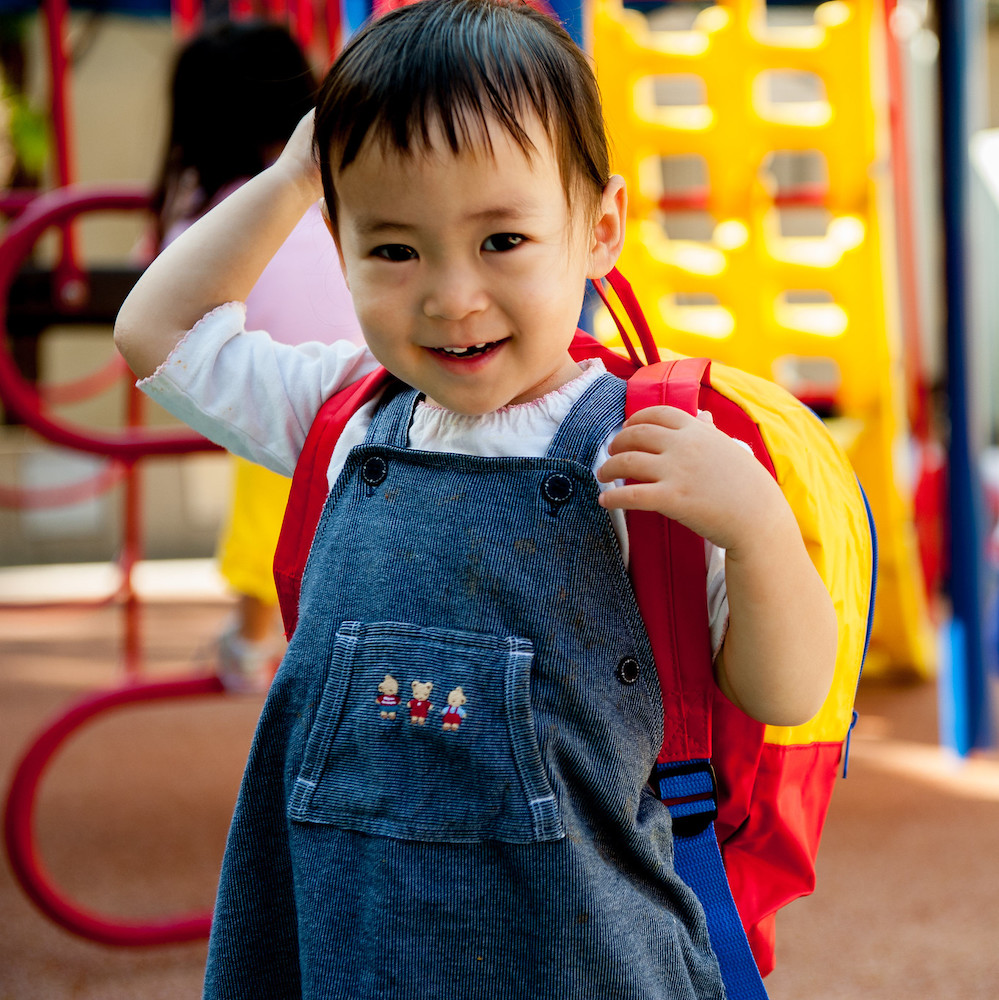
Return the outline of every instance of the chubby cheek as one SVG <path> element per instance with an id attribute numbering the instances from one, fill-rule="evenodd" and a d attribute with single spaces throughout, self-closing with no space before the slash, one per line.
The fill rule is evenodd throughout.
<path id="1" fill-rule="evenodd" d="M 562 309 L 572 310 L 577 301 L 581 305 L 587 281 L 582 259 L 577 247 L 570 242 L 538 262 L 528 275 L 524 276 L 520 286 L 525 299 L 529 298 L 537 308 L 543 308 L 547 311 Z"/>
<path id="2" fill-rule="evenodd" d="M 374 287 L 360 276 L 354 282 L 351 288 L 354 309 L 365 337 L 370 346 L 374 341 L 381 343 L 402 335 L 408 324 L 407 314 L 403 305 L 389 289 Z"/>
<path id="3" fill-rule="evenodd" d="M 398 376 L 407 381 L 419 360 L 419 349 L 415 346 L 410 334 L 409 326 L 398 312 L 380 307 L 358 310 L 358 317 L 367 346 L 378 362 Z"/>
<path id="4" fill-rule="evenodd" d="M 572 289 L 550 285 L 533 288 L 521 298 L 518 304 L 520 315 L 526 318 L 535 329 L 543 328 L 552 342 L 560 341 L 563 334 L 570 339 L 575 332 L 579 320 L 583 299 L 583 288 L 581 284 L 578 294 Z"/>
<path id="5" fill-rule="evenodd" d="M 370 350 L 381 363 L 387 365 L 393 360 L 392 356 L 398 353 L 398 342 L 379 320 L 378 316 L 367 313 L 363 315 L 359 312 L 358 317 L 365 340 Z"/>

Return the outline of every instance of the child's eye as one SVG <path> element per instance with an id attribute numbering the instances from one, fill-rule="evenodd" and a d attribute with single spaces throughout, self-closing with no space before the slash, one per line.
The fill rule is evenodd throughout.
<path id="1" fill-rule="evenodd" d="M 522 235 L 514 233 L 500 233 L 491 235 L 483 242 L 482 246 L 484 250 L 492 252 L 503 252 L 511 250 L 526 242 L 526 238 Z"/>
<path id="2" fill-rule="evenodd" d="M 377 257 L 394 262 L 402 262 L 412 260 L 417 258 L 417 253 L 412 247 L 402 244 L 387 244 L 376 247 L 371 251 L 371 255 Z"/>

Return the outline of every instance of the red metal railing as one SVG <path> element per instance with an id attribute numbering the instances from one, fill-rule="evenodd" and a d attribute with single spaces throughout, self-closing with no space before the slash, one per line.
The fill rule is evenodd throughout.
<path id="1" fill-rule="evenodd" d="M 6 800 L 4 833 L 12 870 L 25 893 L 42 912 L 63 928 L 90 940 L 117 946 L 149 946 L 195 940 L 207 936 L 211 920 L 210 913 L 196 913 L 155 920 L 130 921 L 97 913 L 71 900 L 55 885 L 40 856 L 35 839 L 36 803 L 44 774 L 63 744 L 84 725 L 109 711 L 151 701 L 186 698 L 224 693 L 218 677 L 205 676 L 155 683 L 133 684 L 85 698 L 62 713 L 39 733 L 23 755 L 15 771 Z"/>
<path id="2" fill-rule="evenodd" d="M 79 189 L 67 187 L 36 197 L 8 229 L 0 246 L 0 395 L 5 407 L 39 435 L 56 444 L 110 459 L 102 478 L 109 485 L 116 479 L 124 479 L 123 540 L 119 563 L 122 573 L 121 589 L 113 597 L 121 602 L 124 615 L 124 659 L 126 682 L 120 688 L 89 697 L 67 709 L 36 737 L 24 754 L 14 774 L 5 808 L 5 837 L 13 871 L 28 897 L 49 917 L 64 928 L 92 940 L 115 945 L 152 945 L 190 940 L 207 935 L 210 922 L 208 914 L 196 914 L 151 921 L 125 921 L 92 912 L 64 895 L 49 877 L 35 844 L 35 811 L 42 778 L 64 741 L 84 724 L 104 713 L 144 701 L 218 694 L 224 689 L 214 675 L 149 684 L 138 681 L 141 646 L 138 598 L 132 585 L 132 570 L 142 551 L 138 462 L 149 457 L 187 454 L 217 448 L 205 439 L 188 431 L 151 431 L 140 426 L 139 395 L 129 395 L 128 426 L 119 431 L 100 431 L 67 421 L 53 411 L 53 400 L 75 397 L 124 370 L 113 364 L 95 375 L 46 392 L 23 377 L 8 349 L 7 318 L 11 287 L 42 233 L 52 228 L 65 227 L 81 215 L 95 212 L 146 211 L 146 193 L 116 189 Z M 73 303 L 61 303 L 67 310 L 84 306 L 88 290 L 87 273 L 77 268 L 78 292 Z M 95 482 L 77 484 L 75 500 L 96 488 Z"/>
<path id="3" fill-rule="evenodd" d="M 87 213 L 146 211 L 149 202 L 146 190 L 114 188 L 76 188 L 66 40 L 67 0 L 44 0 L 42 8 L 48 57 L 56 190 L 41 195 L 34 191 L 0 191 L 0 214 L 12 219 L 0 243 L 0 395 L 5 409 L 49 442 L 109 460 L 94 476 L 69 486 L 30 491 L 0 487 L 0 505 L 19 507 L 76 502 L 123 482 L 123 537 L 119 560 L 121 587 L 101 603 L 120 602 L 124 617 L 123 658 L 125 681 L 121 687 L 84 698 L 61 713 L 38 734 L 19 760 L 6 801 L 4 833 L 13 872 L 28 897 L 54 922 L 81 937 L 111 945 L 144 946 L 187 941 L 206 936 L 211 922 L 208 912 L 139 921 L 125 920 L 95 912 L 66 896 L 54 883 L 37 849 L 35 834 L 37 800 L 45 774 L 64 743 L 83 726 L 106 713 L 152 700 L 179 699 L 224 693 L 216 676 L 202 676 L 150 683 L 139 681 L 141 643 L 138 598 L 132 585 L 132 571 L 142 551 L 138 463 L 150 457 L 182 455 L 216 448 L 193 432 L 153 431 L 141 427 L 141 394 L 130 390 L 124 429 L 111 433 L 64 420 L 54 408 L 98 393 L 130 373 L 117 356 L 97 372 L 61 385 L 37 386 L 24 377 L 9 350 L 7 323 L 11 288 L 41 235 L 53 227 L 60 232 L 60 246 L 51 284 L 52 306 L 68 315 L 86 308 L 90 291 L 89 276 L 79 263 L 73 223 Z M 316 0 L 230 0 L 232 18 L 261 16 L 284 21 L 302 46 L 325 61 L 340 45 L 339 4 Z M 180 38 L 195 31 L 201 22 L 201 0 L 173 0 L 174 24 Z"/>

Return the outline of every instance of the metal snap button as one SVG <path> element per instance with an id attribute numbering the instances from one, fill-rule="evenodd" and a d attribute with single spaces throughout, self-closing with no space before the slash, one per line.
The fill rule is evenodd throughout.
<path id="1" fill-rule="evenodd" d="M 386 479 L 388 472 L 388 465 L 385 459 L 380 456 L 376 455 L 368 458 L 363 462 L 361 469 L 361 476 L 363 480 L 368 486 L 375 487 L 379 486 Z"/>
<path id="2" fill-rule="evenodd" d="M 546 499 L 554 505 L 561 505 L 570 499 L 574 491 L 574 484 L 570 477 L 561 473 L 553 473 L 545 478 L 542 484 L 542 492 Z"/>
<path id="3" fill-rule="evenodd" d="M 640 675 L 640 665 L 637 660 L 632 657 L 624 657 L 619 662 L 615 671 L 618 680 L 623 684 L 630 686 L 637 682 Z"/>

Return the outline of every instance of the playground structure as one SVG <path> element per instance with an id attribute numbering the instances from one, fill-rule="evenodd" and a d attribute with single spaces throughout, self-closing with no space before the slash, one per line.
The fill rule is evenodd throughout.
<path id="1" fill-rule="evenodd" d="M 673 7 L 679 26 L 654 31 L 647 17 L 612 0 L 595 0 L 590 17 L 556 8 L 592 46 L 619 170 L 631 191 L 628 248 L 620 265 L 647 306 L 657 339 L 684 354 L 705 355 L 784 383 L 831 421 L 872 501 L 881 543 L 879 596 L 869 669 L 930 677 L 936 668 L 935 632 L 928 597 L 941 578 L 940 504 L 917 504 L 917 492 L 934 497 L 938 470 L 926 459 L 935 443 L 920 352 L 910 241 L 903 236 L 905 209 L 904 100 L 886 25 L 892 9 L 874 0 L 822 3 L 803 24 L 774 25 L 761 1 L 727 0 L 692 17 L 686 4 Z M 147 699 L 220 693 L 215 677 L 196 677 L 150 686 L 141 680 L 140 609 L 129 576 L 141 549 L 135 465 L 157 455 L 195 452 L 211 446 L 192 435 L 145 431 L 134 395 L 120 434 L 102 434 L 67 424 L 52 412 L 52 401 L 85 393 L 127 374 L 116 363 L 84 384 L 39 390 L 2 350 L 0 356 L 2 405 L 46 439 L 109 459 L 95 490 L 124 480 L 125 542 L 121 556 L 125 683 L 121 688 L 72 707 L 41 734 L 25 754 L 7 799 L 7 844 L 19 879 L 40 909 L 72 932 L 110 944 L 147 946 L 206 934 L 207 914 L 133 925 L 84 911 L 51 885 L 33 843 L 33 806 L 43 773 L 67 737 L 102 712 Z M 6 197 L 4 210 L 15 216 L 0 242 L 0 321 L 6 321 L 9 292 L 31 290 L 44 322 L 110 321 L 134 274 L 91 274 L 78 261 L 72 221 L 89 212 L 146 210 L 143 191 L 80 191 L 73 187 L 73 148 L 66 98 L 68 77 L 63 42 L 67 0 L 45 0 L 57 188 L 46 195 Z M 364 4 L 233 0 L 231 15 L 281 17 L 321 63 L 368 11 Z M 30 276 L 22 269 L 42 231 L 59 231 L 62 246 L 51 274 Z M 203 11 L 197 0 L 176 0 L 172 18 L 179 37 L 195 30 Z M 965 468 L 957 495 L 974 495 L 974 473 Z M 613 338 L 598 317 L 598 334 Z M 979 567 L 985 551 L 969 557 Z"/>
<path id="2" fill-rule="evenodd" d="M 24 753 L 8 793 L 5 815 L 5 836 L 12 867 L 26 893 L 46 915 L 65 928 L 85 938 L 113 945 L 150 945 L 205 937 L 211 920 L 205 913 L 151 921 L 124 921 L 86 910 L 60 892 L 46 871 L 35 841 L 35 812 L 42 777 L 61 746 L 82 726 L 109 710 L 142 702 L 222 693 L 221 684 L 215 676 L 197 676 L 150 684 L 141 679 L 141 617 L 132 573 L 143 552 L 138 463 L 156 456 L 190 454 L 215 447 L 192 432 L 154 432 L 143 428 L 141 396 L 129 387 L 122 431 L 104 432 L 66 420 L 58 412 L 59 405 L 100 393 L 116 380 L 131 380 L 128 370 L 117 358 L 97 372 L 67 384 L 52 386 L 27 377 L 15 359 L 11 334 L 15 330 L 36 344 L 39 333 L 53 324 L 110 323 L 138 273 L 136 269 L 88 269 L 81 261 L 73 224 L 90 213 L 148 212 L 148 197 L 144 191 L 120 189 L 81 189 L 74 187 L 73 141 L 67 99 L 69 80 L 64 38 L 68 6 L 63 0 L 50 0 L 44 11 L 50 74 L 55 190 L 31 196 L 19 191 L 2 199 L 3 212 L 15 217 L 4 233 L 0 253 L 0 322 L 4 329 L 4 344 L 0 354 L 0 392 L 5 410 L 46 441 L 105 459 L 105 465 L 89 480 L 69 488 L 35 492 L 5 488 L 0 499 L 14 506 L 50 506 L 97 494 L 123 482 L 122 543 L 118 561 L 120 587 L 108 598 L 122 609 L 124 684 L 71 706 L 40 733 Z M 57 262 L 50 270 L 30 266 L 37 242 L 51 229 L 59 234 Z"/>
<path id="3" fill-rule="evenodd" d="M 781 383 L 831 420 L 871 500 L 880 540 L 878 607 L 867 669 L 873 673 L 902 668 L 926 677 L 933 672 L 936 652 L 916 546 L 912 475 L 899 444 L 909 433 L 901 337 L 895 293 L 892 215 L 888 199 L 886 101 L 877 92 L 871 53 L 887 51 L 877 3 L 823 3 L 810 24 L 768 25 L 764 3 L 735 0 L 702 10 L 688 30 L 652 31 L 644 18 L 611 0 L 601 0 L 596 9 L 594 53 L 621 172 L 630 185 L 630 232 L 621 266 L 649 307 L 658 337 L 682 354 L 711 357 Z M 662 218 L 683 209 L 703 211 L 712 227 L 701 240 L 671 238 Z M 665 185 L 685 167 L 686 186 Z M 792 84 L 798 87 L 797 100 L 786 99 Z"/>

